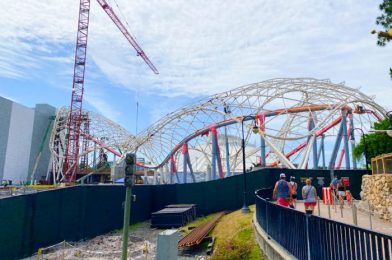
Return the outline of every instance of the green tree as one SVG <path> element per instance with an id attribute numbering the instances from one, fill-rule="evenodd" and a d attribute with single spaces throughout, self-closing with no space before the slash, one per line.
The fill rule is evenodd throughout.
<path id="1" fill-rule="evenodd" d="M 366 150 L 368 159 L 370 164 L 370 159 L 382 154 L 387 153 L 392 153 L 392 138 L 385 133 L 372 133 L 370 134 L 365 134 L 365 140 L 362 136 L 360 141 L 353 150 L 353 154 L 356 159 L 358 159 L 364 154 L 365 148 L 365 143 L 366 141 Z M 374 130 L 387 130 L 390 124 L 389 119 L 384 119 L 383 121 L 374 123 Z"/>
<path id="2" fill-rule="evenodd" d="M 377 44 L 380 46 L 385 46 L 387 42 L 391 41 L 392 39 L 392 0 L 383 0 L 383 1 L 379 6 L 379 7 L 381 11 L 381 15 L 377 17 L 376 22 L 376 24 L 381 26 L 383 27 L 385 31 L 384 32 L 380 32 L 377 34 L 378 36 Z M 390 67 L 389 72 L 392 79 L 392 68 L 391 69 Z"/>
<path id="3" fill-rule="evenodd" d="M 381 15 L 377 17 L 376 22 L 377 25 L 381 25 L 385 30 L 385 31 L 389 31 L 392 27 L 392 0 L 384 0 L 382 4 L 378 5 L 382 13 Z M 390 37 L 386 37 L 382 34 L 380 35 L 379 33 L 377 44 L 380 46 L 385 46 L 387 42 L 388 42 L 392 39 Z"/>

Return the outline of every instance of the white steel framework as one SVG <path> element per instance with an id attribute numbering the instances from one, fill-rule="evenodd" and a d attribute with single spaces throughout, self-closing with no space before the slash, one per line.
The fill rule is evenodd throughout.
<path id="1" fill-rule="evenodd" d="M 146 166 L 157 169 L 159 173 L 173 172 L 169 163 L 174 163 L 177 171 L 182 171 L 183 164 L 182 147 L 187 144 L 190 160 L 196 172 L 204 172 L 213 165 L 213 156 L 220 156 L 222 170 L 226 176 L 240 171 L 242 162 L 240 141 L 234 141 L 241 137 L 241 121 L 246 117 L 245 125 L 247 130 L 245 134 L 246 146 L 255 148 L 247 151 L 247 167 L 264 161 L 265 166 L 294 168 L 327 167 L 325 160 L 330 160 L 332 147 L 337 151 L 333 163 L 334 168 L 351 168 L 347 159 L 350 153 L 344 143 L 342 147 L 334 144 L 341 140 L 347 141 L 351 128 L 358 127 L 369 129 L 374 122 L 384 117 L 386 111 L 371 98 L 358 89 L 347 87 L 342 83 L 336 84 L 329 81 L 309 78 L 281 78 L 248 85 L 207 97 L 194 104 L 183 107 L 166 115 L 143 131 L 135 138 L 122 128 L 109 120 L 100 118 L 94 129 L 89 132 L 97 138 L 107 137 L 111 140 L 104 144 L 122 151 L 137 151 L 139 157 L 145 157 Z M 66 116 L 65 110 L 60 110 L 51 139 L 51 149 L 54 156 L 53 172 L 60 172 L 63 160 L 62 148 L 65 132 L 61 130 Z M 251 131 L 255 125 L 259 130 L 259 135 L 254 135 Z M 91 144 L 88 149 L 81 154 L 87 153 L 94 149 Z M 345 125 L 344 131 L 340 130 L 343 121 Z M 89 113 L 93 125 L 95 120 Z M 213 135 L 216 127 L 217 139 Z M 61 172 L 55 176 L 60 180 Z M 325 158 L 319 158 L 326 152 Z M 231 138 L 220 138 L 225 135 Z M 346 158 L 344 164 L 341 158 Z"/>

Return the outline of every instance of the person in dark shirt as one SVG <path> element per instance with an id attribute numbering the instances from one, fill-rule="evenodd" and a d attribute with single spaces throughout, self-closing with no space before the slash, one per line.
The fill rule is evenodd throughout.
<path id="1" fill-rule="evenodd" d="M 291 193 L 290 208 L 295 208 L 296 204 L 297 194 L 297 190 L 298 186 L 296 182 L 295 176 L 291 176 L 290 178 L 290 182 L 289 182 Z"/>
<path id="2" fill-rule="evenodd" d="M 331 187 L 333 192 L 336 197 L 337 197 L 337 186 L 339 182 L 339 180 L 335 175 L 330 184 L 330 188 Z"/>
<path id="3" fill-rule="evenodd" d="M 273 193 L 273 199 L 277 199 L 278 206 L 279 205 L 287 207 L 290 205 L 291 195 L 291 191 L 289 183 L 286 180 L 286 175 L 283 173 L 281 173 L 280 176 L 280 180 L 277 181 L 274 188 Z"/>

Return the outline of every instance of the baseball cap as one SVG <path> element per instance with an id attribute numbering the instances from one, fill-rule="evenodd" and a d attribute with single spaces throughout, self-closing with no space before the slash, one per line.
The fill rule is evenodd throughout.
<path id="1" fill-rule="evenodd" d="M 290 178 L 291 180 L 295 180 L 296 179 L 295 176 L 291 176 Z"/>
<path id="2" fill-rule="evenodd" d="M 280 176 L 280 178 L 286 178 L 286 177 L 285 173 L 281 173 Z"/>

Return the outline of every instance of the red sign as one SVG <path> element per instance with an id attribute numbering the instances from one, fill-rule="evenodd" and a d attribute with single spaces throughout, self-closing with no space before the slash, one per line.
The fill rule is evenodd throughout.
<path id="1" fill-rule="evenodd" d="M 346 187 L 350 186 L 350 184 L 349 177 L 342 177 L 342 181 L 343 183 Z"/>

